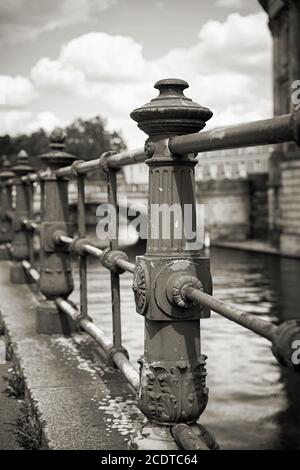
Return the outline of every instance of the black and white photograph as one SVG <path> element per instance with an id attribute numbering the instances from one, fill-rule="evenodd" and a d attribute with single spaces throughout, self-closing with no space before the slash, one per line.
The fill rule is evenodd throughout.
<path id="1" fill-rule="evenodd" d="M 248 451 L 258 462 L 263 452 L 300 451 L 300 0 L 0 0 L 0 445 L 1 457 L 17 455 L 20 462 L 40 460 L 39 468 L 49 457 L 67 455 L 81 464 L 116 465 L 131 469 L 141 465 L 204 465 L 207 459 L 237 458 L 239 451 Z"/>

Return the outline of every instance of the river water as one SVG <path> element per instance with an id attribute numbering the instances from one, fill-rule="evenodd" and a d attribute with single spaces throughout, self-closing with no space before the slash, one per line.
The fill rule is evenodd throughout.
<path id="1" fill-rule="evenodd" d="M 269 342 L 264 339 L 212 312 L 211 319 L 201 320 L 201 332 L 202 352 L 208 356 L 207 365 L 207 384 L 209 388 L 209 401 L 206 409 L 200 419 L 201 423 L 208 426 L 215 435 L 222 449 L 300 449 L 300 377 L 290 371 L 280 367 L 272 355 Z M 234 304 L 253 314 L 277 324 L 288 319 L 300 317 L 299 307 L 300 301 L 300 261 L 296 260 L 235 250 L 214 248 L 209 252 L 214 288 L 214 294 L 221 299 Z M 111 305 L 109 273 L 94 262 L 89 266 L 88 285 L 89 313 L 96 323 L 100 327 L 111 337 Z M 121 278 L 123 344 L 129 351 L 131 360 L 135 363 L 143 351 L 143 318 L 136 313 L 131 287 L 132 275 L 125 273 Z M 72 298 L 78 302 L 78 289 L 76 288 Z M 130 254 L 133 258 L 142 248 Z"/>

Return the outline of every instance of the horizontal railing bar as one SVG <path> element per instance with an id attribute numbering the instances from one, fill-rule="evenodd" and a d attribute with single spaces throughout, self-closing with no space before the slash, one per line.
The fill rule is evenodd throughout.
<path id="1" fill-rule="evenodd" d="M 112 357 L 115 364 L 135 390 L 137 390 L 139 385 L 139 374 L 124 353 L 120 351 L 114 351 L 112 343 L 102 330 L 89 320 L 84 318 L 80 319 L 79 317 L 79 313 L 69 302 L 61 298 L 56 299 L 56 304 L 62 311 L 68 315 L 75 321 L 79 320 L 79 324 L 85 332 L 89 334 L 102 348 L 109 355 L 112 351 Z"/>
<path id="2" fill-rule="evenodd" d="M 121 258 L 120 258 L 116 260 L 116 263 L 119 268 L 125 271 L 129 272 L 133 274 L 135 270 L 135 264 L 132 263 L 128 261 Z"/>
<path id="3" fill-rule="evenodd" d="M 40 229 L 39 225 L 35 222 L 27 219 L 26 218 L 22 220 L 22 223 L 23 225 L 26 230 L 33 231 L 39 234 L 40 233 Z"/>
<path id="4" fill-rule="evenodd" d="M 117 169 L 124 166 L 142 163 L 147 159 L 147 157 L 144 151 L 144 148 L 140 148 L 130 151 L 125 151 L 111 156 L 107 158 L 106 163 L 109 168 L 113 168 Z"/>
<path id="5" fill-rule="evenodd" d="M 35 173 L 30 173 L 21 177 L 21 181 L 24 183 L 31 182 L 36 182 L 38 181 L 40 177 L 39 174 Z"/>
<path id="6" fill-rule="evenodd" d="M 295 140 L 294 115 L 290 114 L 276 117 L 270 119 L 257 121 L 238 125 L 217 128 L 209 131 L 192 134 L 171 137 L 169 141 L 169 148 L 172 153 L 177 154 L 184 154 L 218 150 L 224 149 L 248 147 L 255 146 L 276 144 Z"/>
<path id="7" fill-rule="evenodd" d="M 191 300 L 200 304 L 208 307 L 217 313 L 230 320 L 238 324 L 267 339 L 273 343 L 278 327 L 269 322 L 256 317 L 254 315 L 247 313 L 231 304 L 228 304 L 212 296 L 190 286 L 187 286 L 184 291 L 184 295 Z"/>
<path id="8" fill-rule="evenodd" d="M 72 165 L 65 167 L 59 169 L 55 171 L 56 176 L 61 177 L 76 178 L 76 174 L 86 174 L 94 171 L 104 169 L 106 165 L 110 168 L 119 168 L 124 166 L 129 165 L 140 163 L 145 161 L 147 157 L 146 156 L 143 148 L 139 148 L 131 151 L 127 151 L 121 152 L 111 156 L 104 160 L 103 161 L 102 157 L 88 161 L 84 162 L 77 163 L 75 169 Z"/>
<path id="9" fill-rule="evenodd" d="M 102 253 L 103 255 L 103 250 L 102 250 L 87 242 L 80 245 L 80 250 L 81 250 L 93 256 L 97 257 L 101 257 Z M 60 236 L 59 237 L 59 242 L 63 243 L 70 246 L 71 250 L 72 251 L 76 251 L 76 248 L 72 249 L 72 245 L 76 240 L 77 239 L 66 236 L 62 235 Z"/>
<path id="10" fill-rule="evenodd" d="M 86 253 L 99 258 L 102 254 L 103 252 L 104 251 L 90 244 L 86 244 L 82 246 L 82 248 L 84 251 Z"/>
<path id="11" fill-rule="evenodd" d="M 172 435 L 176 443 L 179 444 L 180 448 L 187 450 L 215 450 L 219 449 L 214 436 L 203 426 L 199 424 L 190 425 L 185 423 L 179 423 L 174 425 L 171 429 Z"/>
<path id="12" fill-rule="evenodd" d="M 135 390 L 137 390 L 139 385 L 139 374 L 124 353 L 120 351 L 116 351 L 112 353 L 112 356 L 115 364 L 118 368 L 123 374 L 127 381 L 132 385 Z M 106 347 L 105 344 L 108 340 L 103 332 L 96 326 L 90 321 L 86 319 L 82 319 L 80 322 L 81 327 L 95 339 L 97 343 L 101 345 L 105 352 L 109 354 L 113 347 L 112 343 Z"/>
<path id="13" fill-rule="evenodd" d="M 32 278 L 35 283 L 37 283 L 39 282 L 40 276 L 39 272 L 34 268 L 32 266 L 28 261 L 24 260 L 22 262 L 23 269 L 24 268 L 28 275 Z"/>
<path id="14" fill-rule="evenodd" d="M 82 250 L 86 253 L 96 257 L 100 259 L 100 263 L 101 261 L 101 255 L 103 254 L 103 250 L 100 249 L 96 247 L 90 243 L 89 244 L 87 239 L 87 243 L 82 243 L 80 246 L 80 250 Z M 118 267 L 123 270 L 129 272 L 134 273 L 135 268 L 135 264 L 121 258 L 117 258 L 115 262 Z M 72 249 L 71 245 L 75 242 L 76 242 L 76 239 L 64 235 L 60 235 L 58 238 L 58 242 L 60 242 L 65 244 L 71 247 L 71 251 L 76 251 L 76 248 Z M 105 265 L 102 266 L 106 267 Z"/>
<path id="15" fill-rule="evenodd" d="M 135 390 L 137 390 L 139 385 L 139 374 L 130 361 L 122 351 L 113 351 L 113 344 L 103 331 L 93 323 L 91 321 L 84 318 L 81 319 L 78 310 L 67 300 L 60 297 L 55 299 L 56 305 L 65 313 L 72 318 L 73 322 L 78 322 L 82 329 L 95 339 L 95 340 L 108 355 L 112 352 L 112 357 L 115 364 Z M 24 260 L 22 264 L 24 268 L 34 281 L 38 282 L 40 278 L 39 272 L 31 266 L 29 262 Z"/>

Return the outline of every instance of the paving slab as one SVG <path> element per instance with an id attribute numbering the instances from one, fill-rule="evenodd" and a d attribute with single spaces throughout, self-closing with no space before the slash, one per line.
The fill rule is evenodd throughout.
<path id="1" fill-rule="evenodd" d="M 5 336 L 16 367 L 24 379 L 26 399 L 30 402 L 38 425 L 41 431 L 41 448 L 56 449 L 67 449 L 124 450 L 128 449 L 128 441 L 135 430 L 143 424 L 143 418 L 136 405 L 136 398 L 134 390 L 127 383 L 120 372 L 107 363 L 102 351 L 90 337 L 84 333 L 77 333 L 71 337 L 39 335 L 36 331 L 35 309 L 38 300 L 33 288 L 27 285 L 12 285 L 9 280 L 10 262 L 0 261 L 0 302 L 1 316 L 4 323 Z"/>
<path id="2" fill-rule="evenodd" d="M 21 405 L 22 407 L 22 401 L 9 396 L 6 392 L 7 384 L 6 378 L 8 375 L 11 364 L 5 360 L 4 341 L 0 335 L 0 411 L 0 450 L 23 450 L 18 438 L 18 421 L 22 416 Z"/>

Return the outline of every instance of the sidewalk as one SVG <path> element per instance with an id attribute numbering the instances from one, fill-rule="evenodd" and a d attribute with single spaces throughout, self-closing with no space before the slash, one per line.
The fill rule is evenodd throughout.
<path id="1" fill-rule="evenodd" d="M 135 393 L 117 370 L 109 366 L 94 341 L 84 334 L 77 334 L 69 338 L 57 336 L 38 335 L 35 330 L 35 307 L 37 303 L 37 297 L 27 285 L 16 286 L 9 283 L 9 262 L 0 261 L 0 301 L 1 315 L 4 321 L 6 337 L 12 346 L 14 365 L 25 381 L 25 397 L 32 407 L 37 426 L 40 431 L 40 448 L 59 449 L 105 449 L 126 450 L 131 435 L 142 424 L 142 417 L 136 406 Z"/>
<path id="2" fill-rule="evenodd" d="M 19 441 L 17 433 L 18 429 L 18 420 L 21 419 L 22 415 L 21 409 L 22 401 L 9 397 L 6 392 L 7 382 L 5 379 L 8 375 L 11 364 L 5 360 L 5 347 L 3 338 L 0 335 L 0 450 L 22 450 L 22 447 Z"/>

